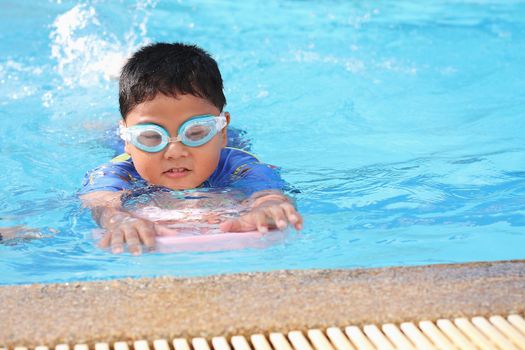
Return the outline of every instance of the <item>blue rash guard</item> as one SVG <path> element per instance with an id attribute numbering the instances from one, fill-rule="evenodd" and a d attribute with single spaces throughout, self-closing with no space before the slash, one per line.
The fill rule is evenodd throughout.
<path id="1" fill-rule="evenodd" d="M 218 166 L 211 176 L 199 187 L 204 188 L 224 188 L 237 189 L 248 195 L 258 191 L 272 189 L 283 190 L 286 186 L 275 167 L 262 163 L 254 156 L 249 153 L 239 149 L 227 147 L 222 150 Z M 138 174 L 131 158 L 128 154 L 123 154 L 88 172 L 85 177 L 79 195 L 100 191 L 117 191 L 128 190 L 148 186 L 147 182 Z"/>

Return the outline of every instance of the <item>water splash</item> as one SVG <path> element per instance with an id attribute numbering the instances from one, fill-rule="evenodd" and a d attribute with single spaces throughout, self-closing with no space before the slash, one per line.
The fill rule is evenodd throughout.
<path id="1" fill-rule="evenodd" d="M 122 66 L 129 55 L 139 47 L 148 43 L 147 30 L 147 23 L 156 2 L 152 0 L 138 1 L 131 9 L 131 27 L 122 38 L 108 30 L 109 20 L 103 21 L 109 16 L 101 16 L 94 5 L 87 3 L 78 4 L 55 19 L 52 25 L 53 30 L 50 34 L 51 44 L 51 58 L 55 59 L 57 63 L 55 69 L 62 79 L 64 85 L 68 87 L 83 86 L 81 87 L 93 86 L 105 81 L 118 78 Z M 125 13 L 120 16 L 128 17 Z"/>

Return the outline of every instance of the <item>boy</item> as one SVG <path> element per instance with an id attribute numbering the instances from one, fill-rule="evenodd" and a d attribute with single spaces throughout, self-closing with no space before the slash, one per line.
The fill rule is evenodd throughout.
<path id="1" fill-rule="evenodd" d="M 182 190 L 202 187 L 213 188 L 227 187 L 237 189 L 248 195 L 246 202 L 251 210 L 238 218 L 226 220 L 220 224 L 220 229 L 225 232 L 259 231 L 267 232 L 269 228 L 283 229 L 292 224 L 298 230 L 302 228 L 302 218 L 290 201 L 281 191 L 285 184 L 273 168 L 261 163 L 253 156 L 243 151 L 226 147 L 227 127 L 230 121 L 230 113 L 222 111 L 227 101 L 224 96 L 222 79 L 215 60 L 200 48 L 191 45 L 158 43 L 143 48 L 134 54 L 123 67 L 119 83 L 119 95 L 120 111 L 123 119 L 120 123 L 120 135 L 125 141 L 125 153 L 87 174 L 81 192 L 81 198 L 85 206 L 91 208 L 95 220 L 106 232 L 100 243 L 101 248 L 111 246 L 112 253 L 121 253 L 126 242 L 130 253 L 141 254 L 141 243 L 150 248 L 155 247 L 155 235 L 161 235 L 162 228 L 150 221 L 136 217 L 121 207 L 121 196 L 125 191 L 139 186 L 154 185 L 175 190 Z"/>

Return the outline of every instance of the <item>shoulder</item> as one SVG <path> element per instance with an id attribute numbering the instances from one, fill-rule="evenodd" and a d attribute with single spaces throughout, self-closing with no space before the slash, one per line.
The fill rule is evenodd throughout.
<path id="1" fill-rule="evenodd" d="M 285 188 L 286 184 L 282 179 L 279 173 L 279 168 L 272 165 L 261 162 L 257 156 L 242 150 L 229 148 L 225 150 L 225 155 L 227 155 L 229 160 L 227 170 L 227 186 L 240 190 L 247 195 L 251 195 L 252 193 L 264 190 L 281 190 Z"/>
<path id="2" fill-rule="evenodd" d="M 241 149 L 237 148 L 230 147 L 226 147 L 222 150 L 221 155 L 221 159 L 226 158 L 234 160 L 236 159 L 251 160 L 256 162 L 260 162 L 260 161 L 257 156 L 251 153 Z"/>
<path id="3" fill-rule="evenodd" d="M 263 189 L 283 188 L 283 184 L 276 167 L 268 164 L 263 163 L 253 154 L 240 149 L 228 147 L 222 150 L 219 164 L 216 170 L 209 180 L 210 187 L 233 187 L 245 190 L 250 193 Z"/>
<path id="4" fill-rule="evenodd" d="M 80 193 L 81 194 L 97 191 L 117 191 L 130 188 L 132 184 L 140 180 L 141 179 L 135 168 L 130 156 L 127 154 L 122 154 L 99 166 L 87 172 L 84 179 Z"/>
<path id="5" fill-rule="evenodd" d="M 107 175 L 116 174 L 121 175 L 125 174 L 129 175 L 129 179 L 133 178 L 136 171 L 132 160 L 129 154 L 124 153 L 116 157 L 92 170 L 87 173 L 92 174 Z"/>
<path id="6" fill-rule="evenodd" d="M 222 150 L 218 170 L 223 173 L 227 173 L 231 175 L 238 175 L 245 167 L 252 166 L 262 164 L 258 158 L 258 157 L 253 154 L 237 148 L 226 147 Z"/>

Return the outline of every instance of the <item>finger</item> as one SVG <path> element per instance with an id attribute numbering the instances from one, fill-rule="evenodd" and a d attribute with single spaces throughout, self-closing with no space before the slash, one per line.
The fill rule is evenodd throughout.
<path id="1" fill-rule="evenodd" d="M 281 206 L 284 210 L 288 219 L 289 222 L 293 225 L 295 229 L 300 230 L 302 229 L 303 225 L 303 220 L 302 216 L 298 213 L 293 205 L 289 203 L 285 203 L 281 204 Z"/>
<path id="2" fill-rule="evenodd" d="M 303 227 L 303 219 L 302 215 L 298 212 L 296 210 L 295 215 L 297 216 L 298 220 L 296 224 L 294 225 L 297 230 L 301 230 Z"/>
<path id="3" fill-rule="evenodd" d="M 236 219 L 231 219 L 233 220 L 228 220 L 224 222 L 219 225 L 219 229 L 223 232 L 238 232 L 239 225 L 238 224 Z"/>
<path id="4" fill-rule="evenodd" d="M 241 219 L 232 219 L 220 224 L 219 227 L 223 232 L 241 232 L 245 231 L 243 223 L 239 220 Z"/>
<path id="5" fill-rule="evenodd" d="M 257 230 L 261 233 L 267 233 L 268 231 L 268 223 L 269 215 L 264 211 L 259 211 L 255 213 L 254 212 Z"/>
<path id="6" fill-rule="evenodd" d="M 288 225 L 288 220 L 285 214 L 284 209 L 280 206 L 273 206 L 267 209 L 270 211 L 271 217 L 276 227 L 280 230 L 284 230 Z"/>
<path id="7" fill-rule="evenodd" d="M 168 227 L 163 225 L 158 225 L 157 223 L 155 226 L 156 235 L 159 236 L 171 236 L 175 235 L 179 233 L 177 229 L 172 227 Z"/>
<path id="8" fill-rule="evenodd" d="M 111 240 L 112 235 L 112 231 L 107 230 L 104 233 L 98 244 L 100 248 L 105 248 L 109 247 Z"/>
<path id="9" fill-rule="evenodd" d="M 127 243 L 129 252 L 134 255 L 138 255 L 141 254 L 142 250 L 138 233 L 134 226 L 127 228 L 124 231 L 124 235 L 126 243 Z"/>
<path id="10" fill-rule="evenodd" d="M 298 222 L 294 225 L 295 229 L 300 230 L 302 230 L 303 226 L 303 220 L 302 216 L 298 213 L 297 214 L 298 218 Z"/>
<path id="11" fill-rule="evenodd" d="M 254 223 L 253 213 L 250 213 L 235 219 L 231 219 L 224 222 L 219 225 L 219 228 L 224 232 L 242 232 L 251 231 L 255 229 L 256 227 Z"/>
<path id="12" fill-rule="evenodd" d="M 111 247 L 112 253 L 117 254 L 122 253 L 123 249 L 124 235 L 122 231 L 117 229 L 118 230 L 112 231 L 111 238 Z"/>
<path id="13" fill-rule="evenodd" d="M 137 225 L 137 229 L 140 240 L 148 247 L 151 248 L 155 246 L 155 235 L 156 233 L 154 225 L 151 223 L 142 221 Z"/>
<path id="14" fill-rule="evenodd" d="M 284 203 L 280 205 L 281 207 L 284 211 L 288 220 L 291 224 L 296 224 L 299 220 L 295 207 L 291 204 L 289 203 Z"/>

